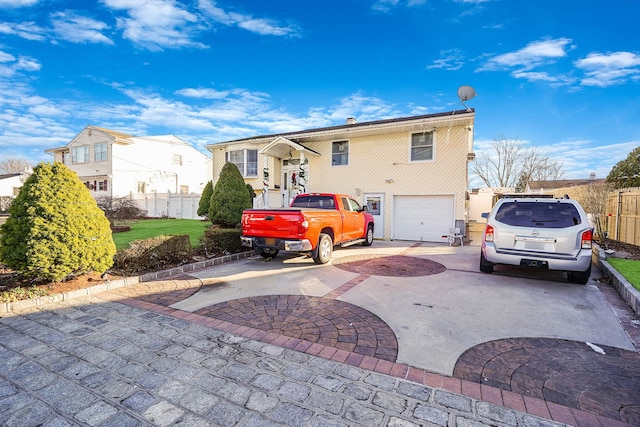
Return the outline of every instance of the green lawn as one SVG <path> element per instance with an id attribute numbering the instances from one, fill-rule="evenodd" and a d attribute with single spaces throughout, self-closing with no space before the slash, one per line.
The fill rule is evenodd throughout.
<path id="1" fill-rule="evenodd" d="M 207 221 L 184 219 L 152 219 L 148 220 L 142 220 L 136 221 L 130 224 L 131 230 L 125 232 L 113 233 L 113 239 L 118 250 L 127 248 L 130 242 L 138 240 L 142 240 L 162 235 L 179 235 L 186 234 L 190 236 L 190 241 L 192 246 L 196 246 L 206 230 L 211 224 Z"/>
<path id="2" fill-rule="evenodd" d="M 631 260 L 619 258 L 607 258 L 607 262 L 608 262 L 624 277 L 637 289 L 640 290 L 640 260 Z"/>

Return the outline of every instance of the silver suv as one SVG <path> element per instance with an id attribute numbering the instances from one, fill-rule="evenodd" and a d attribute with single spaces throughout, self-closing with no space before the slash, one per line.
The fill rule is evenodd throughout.
<path id="1" fill-rule="evenodd" d="M 480 271 L 492 274 L 495 264 L 502 264 L 526 266 L 548 269 L 566 271 L 570 282 L 586 284 L 590 276 L 591 266 L 593 229 L 590 225 L 586 213 L 577 201 L 566 198 L 561 199 L 541 198 L 503 198 L 498 201 L 487 218 L 487 223 L 482 239 Z"/>

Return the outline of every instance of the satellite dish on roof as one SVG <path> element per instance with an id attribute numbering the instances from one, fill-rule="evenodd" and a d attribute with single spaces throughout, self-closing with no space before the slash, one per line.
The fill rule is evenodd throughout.
<path id="1" fill-rule="evenodd" d="M 463 85 L 458 88 L 457 94 L 461 102 L 467 109 L 467 111 L 471 111 L 471 108 L 470 108 L 466 105 L 464 101 L 467 101 L 471 99 L 476 96 L 476 93 L 474 88 L 470 86 L 466 85 Z"/>

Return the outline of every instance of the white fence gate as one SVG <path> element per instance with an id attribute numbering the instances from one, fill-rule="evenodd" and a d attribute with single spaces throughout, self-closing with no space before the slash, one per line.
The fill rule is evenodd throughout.
<path id="1" fill-rule="evenodd" d="M 166 217 L 184 219 L 204 219 L 197 215 L 197 211 L 201 195 L 194 193 L 187 194 L 181 193 L 155 193 L 133 194 L 130 195 L 130 199 L 134 201 L 140 209 L 147 211 L 147 216 L 152 217 Z"/>

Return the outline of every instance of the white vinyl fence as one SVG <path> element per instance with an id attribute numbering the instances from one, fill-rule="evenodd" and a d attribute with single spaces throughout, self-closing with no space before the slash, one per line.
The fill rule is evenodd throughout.
<path id="1" fill-rule="evenodd" d="M 204 219 L 197 215 L 197 211 L 201 195 L 194 193 L 187 194 L 179 193 L 155 193 L 136 194 L 132 194 L 128 197 L 135 202 L 139 208 L 147 211 L 147 216 L 152 217 L 166 217 L 184 219 Z"/>

